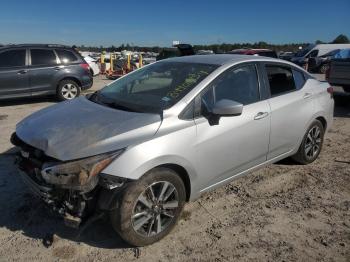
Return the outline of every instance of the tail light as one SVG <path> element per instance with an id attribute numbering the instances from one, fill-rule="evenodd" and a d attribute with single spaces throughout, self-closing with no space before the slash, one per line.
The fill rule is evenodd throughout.
<path id="1" fill-rule="evenodd" d="M 80 64 L 81 67 L 86 70 L 89 71 L 90 69 L 89 65 L 87 63 L 84 63 Z"/>
<path id="2" fill-rule="evenodd" d="M 330 95 L 332 99 L 333 97 L 334 90 L 333 87 L 329 87 L 328 86 L 327 91 Z"/>

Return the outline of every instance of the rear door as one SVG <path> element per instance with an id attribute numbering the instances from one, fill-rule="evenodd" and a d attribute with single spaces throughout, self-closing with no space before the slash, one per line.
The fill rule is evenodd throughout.
<path id="1" fill-rule="evenodd" d="M 197 128 L 196 148 L 197 166 L 198 173 L 202 176 L 202 188 L 214 187 L 226 181 L 235 175 L 250 168 L 266 161 L 268 150 L 270 126 L 270 109 L 267 100 L 262 100 L 259 93 L 259 85 L 258 76 L 255 64 L 246 64 L 236 67 L 230 68 L 217 77 L 197 99 L 201 108 L 200 114 L 195 121 Z M 220 117 L 218 125 L 213 125 L 208 117 L 206 112 L 210 112 L 214 104 L 223 99 L 228 99 L 244 104 L 242 115 L 237 116 Z"/>
<path id="2" fill-rule="evenodd" d="M 12 49 L 8 50 L 0 51 L 0 97 L 4 98 L 5 97 L 30 95 L 29 81 L 26 63 L 26 48 L 20 48 L 18 49 Z"/>
<path id="3" fill-rule="evenodd" d="M 30 51 L 30 65 L 28 70 L 29 76 L 29 80 L 32 91 L 32 94 L 51 93 L 55 92 L 55 76 L 57 72 L 61 69 L 58 65 L 58 60 L 54 50 L 50 49 L 32 48 Z"/>
<path id="4" fill-rule="evenodd" d="M 313 94 L 307 83 L 303 72 L 286 64 L 272 63 L 264 63 L 265 75 L 265 79 L 270 91 L 270 99 L 268 100 L 271 108 L 271 127 L 268 160 L 289 153 L 294 149 L 299 146 L 299 142 L 304 135 L 307 124 L 314 112 L 314 106 L 312 98 Z"/>

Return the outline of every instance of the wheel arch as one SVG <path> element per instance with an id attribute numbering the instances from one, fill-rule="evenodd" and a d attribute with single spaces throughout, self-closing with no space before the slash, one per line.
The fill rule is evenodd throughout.
<path id="1" fill-rule="evenodd" d="M 66 76 L 68 77 L 64 77 L 58 80 L 56 86 L 56 91 L 58 88 L 60 83 L 65 80 L 71 80 L 77 83 L 79 85 L 80 89 L 82 85 L 80 80 L 78 78 L 71 76 Z"/>
<path id="2" fill-rule="evenodd" d="M 134 162 L 135 167 L 130 167 L 129 163 L 130 163 L 128 156 L 125 160 L 126 155 L 122 155 L 103 170 L 103 173 L 128 178 L 134 180 L 140 179 L 144 175 L 151 170 L 158 167 L 163 167 L 168 168 L 176 172 L 180 177 L 184 183 L 186 191 L 186 201 L 192 200 L 195 196 L 198 189 L 195 187 L 198 177 L 195 169 L 191 162 L 180 156 L 171 155 L 167 155 L 154 158 L 147 161 L 140 161 L 141 164 L 139 166 Z M 134 156 L 131 158 L 135 159 Z"/>
<path id="3" fill-rule="evenodd" d="M 321 122 L 324 129 L 325 132 L 327 128 L 327 119 L 326 121 L 325 117 L 321 116 L 317 116 L 319 117 L 316 117 L 316 121 L 317 120 Z"/>
<path id="4" fill-rule="evenodd" d="M 314 115 L 310 119 L 310 121 L 308 121 L 304 128 L 304 132 L 303 136 L 300 137 L 296 145 L 297 145 L 294 149 L 292 154 L 296 153 L 300 146 L 303 140 L 304 135 L 307 130 L 313 121 L 316 120 L 320 121 L 324 128 L 324 132 L 326 132 L 327 124 L 327 120 L 323 113 L 319 113 Z"/>
<path id="5" fill-rule="evenodd" d="M 155 167 L 155 168 L 159 167 L 163 167 L 168 168 L 174 171 L 179 175 L 183 182 L 185 186 L 186 196 L 186 201 L 188 202 L 190 198 L 191 194 L 191 183 L 189 175 L 185 168 L 177 164 L 173 164 L 169 163 L 167 164 L 163 164 Z"/>

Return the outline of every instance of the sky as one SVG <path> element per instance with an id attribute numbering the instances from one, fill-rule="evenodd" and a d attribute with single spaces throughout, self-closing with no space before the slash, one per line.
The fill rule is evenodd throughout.
<path id="1" fill-rule="evenodd" d="M 350 37 L 350 0 L 269 0 L 246 0 L 242 1 L 204 0 L 171 0 L 124 1 L 112 0 L 96 1 L 80 0 L 25 0 L 21 1 L 13 0 L 1 0 L 0 11 L 0 43 L 51 43 L 92 46 L 105 46 L 125 44 L 144 46 L 171 46 L 173 40 L 177 40 L 183 43 L 198 44 L 242 43 L 263 41 L 275 44 L 298 42 L 311 43 L 320 40 L 327 42 L 331 41 L 338 35 L 342 33 Z"/>

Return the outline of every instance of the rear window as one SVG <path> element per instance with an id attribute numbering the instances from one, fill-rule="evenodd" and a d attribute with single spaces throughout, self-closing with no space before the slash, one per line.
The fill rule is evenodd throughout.
<path id="1" fill-rule="evenodd" d="M 334 57 L 334 58 L 341 59 L 345 59 L 350 58 L 350 49 L 343 49 L 345 50 L 340 50 Z"/>
<path id="2" fill-rule="evenodd" d="M 294 81 L 293 74 L 291 68 L 277 65 L 267 65 L 266 68 L 269 83 L 270 87 L 271 96 L 274 96 L 296 90 L 296 86 Z"/>
<path id="3" fill-rule="evenodd" d="M 31 49 L 31 64 L 34 65 L 53 65 L 57 64 L 56 56 L 53 50 L 45 49 Z"/>
<path id="4" fill-rule="evenodd" d="M 78 60 L 76 56 L 73 53 L 73 52 L 67 50 L 57 49 L 59 50 L 55 50 L 59 58 L 61 63 L 65 64 L 77 61 Z"/>
<path id="5" fill-rule="evenodd" d="M 22 50 L 10 50 L 0 53 L 0 68 L 11 67 L 16 67 L 25 66 L 25 59 L 26 51 L 21 49 Z"/>

